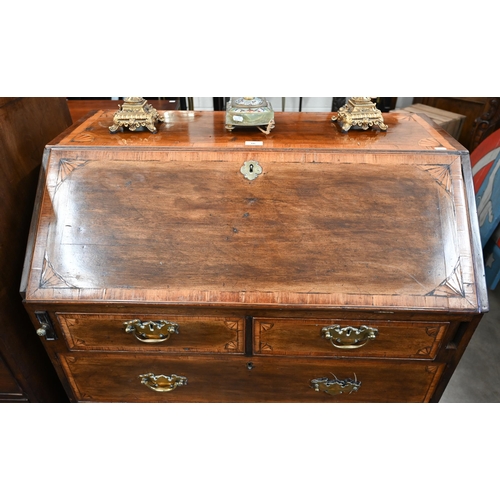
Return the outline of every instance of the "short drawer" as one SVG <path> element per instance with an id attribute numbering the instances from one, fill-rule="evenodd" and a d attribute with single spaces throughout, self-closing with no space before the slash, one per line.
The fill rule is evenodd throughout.
<path id="1" fill-rule="evenodd" d="M 444 365 L 421 361 L 402 361 L 334 360 L 275 357 L 275 358 L 235 356 L 197 356 L 133 355 L 80 352 L 73 355 L 65 355 L 60 358 L 63 369 L 78 401 L 99 402 L 329 402 L 426 402 L 431 399 Z"/>
<path id="2" fill-rule="evenodd" d="M 56 314 L 70 351 L 89 350 L 151 352 L 159 351 L 163 352 L 224 353 L 244 353 L 244 320 L 239 318 L 206 317 L 194 316 L 144 315 L 88 314 L 65 314 Z"/>
<path id="3" fill-rule="evenodd" d="M 394 358 L 419 359 L 434 359 L 444 335 L 449 327 L 449 323 L 442 322 L 366 321 L 357 321 L 314 319 L 254 318 L 254 353 L 261 355 L 287 355 L 351 357 Z"/>

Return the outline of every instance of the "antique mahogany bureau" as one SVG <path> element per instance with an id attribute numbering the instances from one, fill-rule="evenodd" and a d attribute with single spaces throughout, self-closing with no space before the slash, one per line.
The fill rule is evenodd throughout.
<path id="1" fill-rule="evenodd" d="M 488 307 L 468 151 L 422 116 L 393 113 L 383 117 L 389 128 L 342 132 L 329 113 L 276 113 L 276 126 L 268 136 L 252 128 L 225 131 L 223 112 L 167 111 L 157 133 L 121 131 L 111 135 L 112 109 L 92 112 L 46 146 L 21 288 L 26 308 L 72 402 L 436 402 L 440 398 L 481 317 Z"/>

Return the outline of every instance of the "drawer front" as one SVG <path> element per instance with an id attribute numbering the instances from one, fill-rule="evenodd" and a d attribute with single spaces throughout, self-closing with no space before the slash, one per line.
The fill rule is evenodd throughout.
<path id="1" fill-rule="evenodd" d="M 380 362 L 360 360 L 318 360 L 312 361 L 303 359 L 251 357 L 239 356 L 173 356 L 82 353 L 61 357 L 61 363 L 78 401 L 97 402 L 326 402 L 426 402 L 431 398 L 436 384 L 444 366 L 422 362 Z"/>
<path id="2" fill-rule="evenodd" d="M 244 320 L 241 318 L 153 315 L 78 314 L 57 314 L 58 320 L 69 348 L 71 351 L 86 350 L 129 351 L 140 352 L 164 352 L 229 353 L 242 353 L 244 349 Z"/>
<path id="3" fill-rule="evenodd" d="M 353 357 L 434 359 L 442 339 L 448 328 L 450 323 L 427 322 L 367 321 L 326 320 L 311 319 L 255 318 L 254 323 L 254 353 L 261 355 L 287 355 Z"/>

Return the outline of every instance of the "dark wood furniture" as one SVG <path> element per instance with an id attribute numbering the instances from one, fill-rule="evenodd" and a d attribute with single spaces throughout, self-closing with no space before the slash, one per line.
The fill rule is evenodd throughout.
<path id="1" fill-rule="evenodd" d="M 248 127 L 226 132 L 223 112 L 168 112 L 157 134 L 142 132 L 108 133 L 114 111 L 103 109 L 47 146 L 24 274 L 25 305 L 72 401 L 123 402 L 438 402 L 481 317 L 488 307 L 468 151 L 420 115 L 385 114 L 388 130 L 341 132 L 328 113 L 275 113 L 276 127 L 268 136 Z"/>
<path id="2" fill-rule="evenodd" d="M 39 172 L 45 145 L 68 127 L 71 123 L 69 112 L 64 98 L 0 98 L 0 312 L 1 323 L 0 336 L 0 402 L 45 402 L 68 401 L 63 388 L 45 351 L 36 337 L 34 328 L 23 306 L 19 292 L 24 258 Z"/>
<path id="3" fill-rule="evenodd" d="M 103 109 L 112 109 L 116 112 L 124 101 L 121 99 L 116 100 L 102 99 L 68 99 L 67 103 L 73 123 L 75 123 L 90 113 Z M 181 109 L 181 103 L 178 98 L 171 99 L 167 98 L 154 100 L 148 99 L 148 103 L 158 110 L 170 110 Z"/>
<path id="4" fill-rule="evenodd" d="M 413 102 L 424 104 L 466 116 L 460 135 L 457 140 L 471 152 L 490 134 L 500 127 L 500 97 L 415 97 Z"/>

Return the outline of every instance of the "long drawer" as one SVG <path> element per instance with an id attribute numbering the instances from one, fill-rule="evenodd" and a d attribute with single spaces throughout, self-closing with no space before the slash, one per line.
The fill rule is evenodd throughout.
<path id="1" fill-rule="evenodd" d="M 100 314 L 56 314 L 70 351 L 89 350 L 147 352 L 198 353 L 244 353 L 244 322 L 243 318 L 199 316 L 134 315 Z"/>
<path id="2" fill-rule="evenodd" d="M 418 322 L 361 320 L 357 321 L 314 319 L 257 318 L 254 321 L 254 353 L 261 355 L 329 356 L 342 357 L 402 358 L 413 359 L 434 359 L 444 336 L 450 325 L 446 322 Z"/>
<path id="3" fill-rule="evenodd" d="M 443 365 L 420 361 L 409 362 L 393 361 L 380 362 L 361 360 L 309 360 L 302 358 L 227 356 L 181 356 L 114 354 L 82 352 L 61 356 L 60 361 L 77 401 L 100 402 L 318 402 L 426 402 L 432 397 L 435 386 L 443 369 Z"/>

